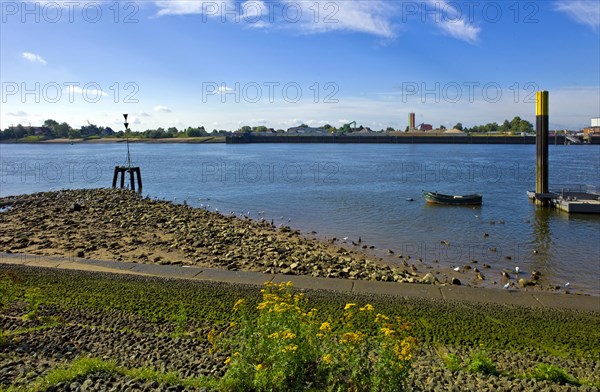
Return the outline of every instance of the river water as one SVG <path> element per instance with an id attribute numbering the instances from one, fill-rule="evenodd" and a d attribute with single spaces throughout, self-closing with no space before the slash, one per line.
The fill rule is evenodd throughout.
<path id="1" fill-rule="evenodd" d="M 600 295 L 600 215 L 570 215 L 551 209 L 539 209 L 527 199 L 526 191 L 535 188 L 535 145 L 335 144 L 131 144 L 132 164 L 141 167 L 144 195 L 171 200 L 226 213 L 242 214 L 291 226 L 306 232 L 317 231 L 317 236 L 353 240 L 375 246 L 375 254 L 384 258 L 390 248 L 395 252 L 450 267 L 466 264 L 472 259 L 492 265 L 495 270 L 519 268 L 524 271 L 540 270 L 545 280 L 562 286 L 569 281 L 571 291 Z M 126 163 L 126 147 L 124 143 L 59 145 L 42 144 L 0 144 L 1 175 L 0 196 L 70 188 L 107 187 L 111 185 L 114 166 Z M 600 146 L 549 146 L 550 187 L 566 184 L 600 185 Z M 455 207 L 426 205 L 422 196 L 422 189 L 452 194 L 483 193 L 482 207 Z"/>

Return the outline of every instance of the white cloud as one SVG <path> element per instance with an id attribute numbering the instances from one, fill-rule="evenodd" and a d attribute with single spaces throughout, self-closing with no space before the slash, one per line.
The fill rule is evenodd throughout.
<path id="1" fill-rule="evenodd" d="M 452 37 L 472 44 L 477 42 L 479 34 L 481 30 L 480 28 L 472 24 L 465 22 L 464 18 L 460 18 L 454 19 L 455 15 L 452 13 L 446 15 L 443 10 L 451 10 L 456 8 L 455 3 L 449 3 L 443 0 L 427 0 L 434 6 L 434 9 L 439 13 L 436 19 L 438 27 L 446 34 Z"/>
<path id="2" fill-rule="evenodd" d="M 151 115 L 145 112 L 141 112 L 140 115 L 142 117 L 151 117 Z"/>
<path id="3" fill-rule="evenodd" d="M 440 22 L 440 28 L 446 33 L 454 38 L 465 41 L 469 43 L 476 43 L 478 39 L 480 28 L 464 22 L 462 19 L 458 21 L 452 22 L 448 21 Z"/>
<path id="4" fill-rule="evenodd" d="M 39 55 L 29 52 L 23 52 L 22 55 L 23 58 L 31 62 L 38 63 L 45 65 L 47 64 L 46 60 L 44 59 Z"/>
<path id="5" fill-rule="evenodd" d="M 288 17 L 283 20 L 290 25 L 297 23 L 302 30 L 315 33 L 340 30 L 345 31 L 361 32 L 386 38 L 393 38 L 395 34 L 391 21 L 398 5 L 393 2 L 380 0 L 360 1 L 349 1 L 333 2 L 329 0 L 317 0 L 309 2 L 299 2 L 295 0 L 281 0 L 292 9 L 292 4 L 296 7 L 301 7 L 302 20 L 294 23 L 294 17 Z"/>
<path id="6" fill-rule="evenodd" d="M 154 111 L 159 112 L 161 112 L 170 113 L 171 111 L 172 110 L 167 107 L 162 105 L 158 105 L 154 107 Z"/>
<path id="7" fill-rule="evenodd" d="M 247 0 L 241 4 L 242 17 L 248 22 L 253 23 L 257 22 L 264 17 L 266 17 L 270 14 L 267 5 L 261 0 Z"/>
<path id="8" fill-rule="evenodd" d="M 588 25 L 596 31 L 600 28 L 600 2 L 596 0 L 560 0 L 555 2 L 555 9 L 565 13 L 580 24 Z"/>
<path id="9" fill-rule="evenodd" d="M 234 91 L 234 90 L 224 85 L 222 85 L 218 87 L 217 91 L 222 94 L 232 91 Z"/>
<path id="10" fill-rule="evenodd" d="M 23 111 L 19 111 L 15 112 L 7 113 L 7 116 L 18 117 L 22 117 L 27 116 L 27 113 Z"/>
<path id="11" fill-rule="evenodd" d="M 86 88 L 88 89 L 83 89 L 78 86 L 69 85 L 65 89 L 72 98 L 75 94 L 82 95 L 87 98 L 93 100 L 100 96 L 108 96 L 108 94 L 100 89 L 101 90 Z"/>
<path id="12" fill-rule="evenodd" d="M 186 1 L 180 0 L 155 0 L 153 4 L 158 8 L 157 16 L 175 15 L 202 14 L 203 23 L 209 18 L 218 19 L 222 22 L 239 23 L 255 28 L 289 29 L 306 33 L 324 33 L 336 31 L 358 32 L 384 38 L 395 38 L 398 32 L 400 20 L 405 23 L 405 5 L 409 0 L 390 1 L 386 0 L 348 0 L 342 1 L 320 0 L 305 1 L 291 0 L 277 0 L 266 2 L 262 0 L 246 0 L 239 2 L 232 0 L 215 1 L 209 0 Z M 429 4 L 437 15 L 434 22 L 443 33 L 453 38 L 473 44 L 478 41 L 481 28 L 464 19 L 467 16 L 449 19 L 444 12 L 457 6 L 445 0 L 424 0 L 421 4 Z M 421 18 L 415 18 L 415 23 Z"/>
<path id="13" fill-rule="evenodd" d="M 219 16 L 227 10 L 235 9 L 235 4 L 233 0 L 223 0 L 219 1 L 209 0 L 158 0 L 153 2 L 159 9 L 157 16 L 170 15 L 204 14 L 212 17 Z"/>

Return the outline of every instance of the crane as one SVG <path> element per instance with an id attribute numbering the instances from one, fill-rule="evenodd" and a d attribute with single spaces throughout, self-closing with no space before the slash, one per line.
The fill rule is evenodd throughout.
<path id="1" fill-rule="evenodd" d="M 349 131 L 350 130 L 355 131 L 356 129 L 356 121 L 352 121 L 348 123 L 343 125 L 340 129 L 341 132 L 344 133 Z M 353 125 L 353 127 L 352 128 L 349 126 Z"/>

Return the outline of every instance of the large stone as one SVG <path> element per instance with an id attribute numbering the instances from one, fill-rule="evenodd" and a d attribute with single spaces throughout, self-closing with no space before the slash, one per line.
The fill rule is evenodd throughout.
<path id="1" fill-rule="evenodd" d="M 433 284 L 437 282 L 438 280 L 432 273 L 428 273 L 422 278 L 421 279 L 421 283 Z"/>

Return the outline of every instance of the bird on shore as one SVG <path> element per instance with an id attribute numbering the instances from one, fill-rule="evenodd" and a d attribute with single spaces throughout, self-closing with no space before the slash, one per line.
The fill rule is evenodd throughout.
<path id="1" fill-rule="evenodd" d="M 459 272 L 460 271 L 460 267 L 456 267 L 452 269 L 456 272 Z"/>
<path id="2" fill-rule="evenodd" d="M 509 289 L 510 287 L 510 283 L 506 283 L 503 287 L 505 288 L 503 289 Z"/>
<path id="3" fill-rule="evenodd" d="M 565 287 L 568 287 L 566 288 L 570 287 L 570 282 L 566 282 L 565 285 Z"/>
<path id="4" fill-rule="evenodd" d="M 518 274 L 519 274 L 520 269 L 517 265 L 515 268 L 515 273 Z"/>

